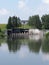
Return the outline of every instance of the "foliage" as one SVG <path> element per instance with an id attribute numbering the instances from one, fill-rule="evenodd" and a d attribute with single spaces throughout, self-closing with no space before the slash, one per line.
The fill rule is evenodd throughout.
<path id="1" fill-rule="evenodd" d="M 15 16 L 11 17 L 9 17 L 8 22 L 8 24 L 0 24 L 0 28 L 3 30 L 5 30 L 7 28 L 8 29 L 20 27 L 18 28 L 35 28 L 42 29 L 40 28 L 45 29 L 49 29 L 49 15 L 44 15 L 41 17 L 41 21 L 39 15 L 33 15 L 35 16 L 30 16 L 28 22 L 28 24 L 22 25 L 21 22 L 20 18 Z M 1 31 L 1 30 L 0 29 L 0 31 Z"/>
<path id="2" fill-rule="evenodd" d="M 46 32 L 46 37 L 49 37 L 49 31 L 47 34 Z"/>
<path id="3" fill-rule="evenodd" d="M 0 27 L 0 31 L 1 33 L 1 29 Z"/>
<path id="4" fill-rule="evenodd" d="M 1 38 L 5 37 L 4 33 L 1 29 L 0 27 L 0 38 L 3 37 Z"/>
<path id="5" fill-rule="evenodd" d="M 0 38 L 4 38 L 6 36 L 2 33 L 0 33 Z"/>
<path id="6" fill-rule="evenodd" d="M 36 28 L 41 29 L 42 26 L 39 15 L 37 15 L 29 17 L 28 24 L 33 27 Z"/>
<path id="7" fill-rule="evenodd" d="M 22 26 L 21 25 L 21 21 L 19 17 L 18 16 L 17 21 L 18 27 Z"/>
<path id="8" fill-rule="evenodd" d="M 42 23 L 43 30 L 44 29 L 49 29 L 49 15 L 44 15 L 41 17 Z"/>
<path id="9" fill-rule="evenodd" d="M 21 23 L 19 18 L 15 16 L 11 17 L 9 17 L 7 26 L 7 30 L 8 29 L 14 28 L 13 29 L 18 27 L 21 26 Z"/>
<path id="10" fill-rule="evenodd" d="M 9 17 L 7 26 L 7 30 L 9 28 L 10 29 L 12 27 L 11 22 L 11 17 Z"/>

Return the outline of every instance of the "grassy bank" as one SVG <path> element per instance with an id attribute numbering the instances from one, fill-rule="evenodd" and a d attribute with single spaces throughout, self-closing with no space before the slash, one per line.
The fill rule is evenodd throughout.
<path id="1" fill-rule="evenodd" d="M 26 24 L 27 25 L 23 25 L 20 27 L 18 28 L 23 28 L 28 29 L 32 28 L 32 27 Z M 7 29 L 6 28 L 6 24 L 0 24 L 0 28 L 3 30 Z"/>
<path id="2" fill-rule="evenodd" d="M 32 28 L 32 27 L 26 24 L 27 25 L 23 25 L 20 27 L 18 28 L 23 28 L 28 29 Z"/>
<path id="3" fill-rule="evenodd" d="M 6 28 L 6 24 L 0 24 L 0 28 L 3 30 L 7 29 Z"/>

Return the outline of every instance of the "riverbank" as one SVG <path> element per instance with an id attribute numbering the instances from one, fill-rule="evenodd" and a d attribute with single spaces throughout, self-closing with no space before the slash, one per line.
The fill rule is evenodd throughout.
<path id="1" fill-rule="evenodd" d="M 17 28 L 19 28 L 29 29 L 34 28 L 32 27 L 27 24 L 23 25 L 22 25 L 19 27 Z M 6 30 L 6 25 L 8 24 L 0 24 L 0 28 L 3 30 Z"/>
<path id="2" fill-rule="evenodd" d="M 8 24 L 0 24 L 0 28 L 3 32 L 6 28 L 6 25 Z"/>

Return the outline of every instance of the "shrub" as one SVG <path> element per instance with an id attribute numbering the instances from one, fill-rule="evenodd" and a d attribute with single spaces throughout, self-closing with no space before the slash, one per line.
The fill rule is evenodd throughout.
<path id="1" fill-rule="evenodd" d="M 0 27 L 0 31 L 1 33 L 1 29 Z"/>
<path id="2" fill-rule="evenodd" d="M 47 34 L 46 32 L 46 37 L 49 37 L 49 31 Z"/>

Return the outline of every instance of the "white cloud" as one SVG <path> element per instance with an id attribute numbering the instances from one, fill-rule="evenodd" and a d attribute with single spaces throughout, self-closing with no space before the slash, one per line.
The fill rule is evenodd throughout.
<path id="1" fill-rule="evenodd" d="M 18 2 L 18 6 L 21 10 L 22 9 L 26 6 L 26 4 L 24 0 L 19 0 Z"/>
<path id="2" fill-rule="evenodd" d="M 43 2 L 44 3 L 49 4 L 49 0 L 42 0 Z"/>
<path id="3" fill-rule="evenodd" d="M 28 19 L 28 17 L 34 15 L 39 14 L 40 16 L 40 17 L 45 14 L 49 14 L 49 0 L 42 0 L 42 2 L 44 2 L 37 7 L 33 7 L 35 6 L 30 7 L 28 4 L 28 0 L 19 0 L 18 3 L 18 10 L 20 10 L 22 12 L 18 14 L 20 15 L 17 16 L 19 16 L 23 19 Z M 22 16 L 20 16 L 21 14 Z M 46 4 L 45 5 L 45 3 L 46 3 Z M 23 14 L 24 15 L 22 15 L 22 14 Z"/>
<path id="4" fill-rule="evenodd" d="M 28 6 L 28 0 L 19 0 L 18 3 L 18 8 L 21 12 L 22 13 L 18 13 L 20 14 L 18 15 L 23 19 L 28 19 L 29 15 L 32 13 L 32 9 Z M 23 14 L 23 16 L 20 16 L 21 15 Z"/>
<path id="5" fill-rule="evenodd" d="M 43 4 L 41 5 L 37 8 L 38 9 L 33 10 L 33 15 L 39 14 L 41 18 L 42 15 L 49 14 L 49 6 L 44 4 Z"/>
<path id="6" fill-rule="evenodd" d="M 3 8 L 1 9 L 0 10 L 0 15 L 5 15 L 9 14 L 9 11 Z"/>

